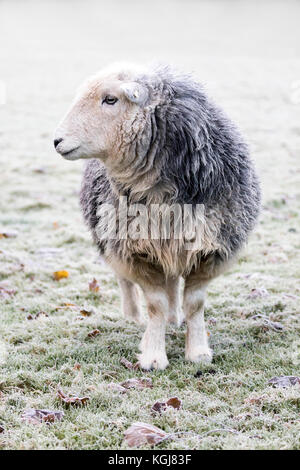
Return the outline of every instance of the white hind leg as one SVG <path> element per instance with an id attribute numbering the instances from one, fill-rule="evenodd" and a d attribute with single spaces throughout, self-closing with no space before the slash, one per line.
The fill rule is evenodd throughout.
<path id="1" fill-rule="evenodd" d="M 167 278 L 166 283 L 166 290 L 168 297 L 169 302 L 168 319 L 167 317 L 168 322 L 177 325 L 175 326 L 180 326 L 184 319 L 184 315 L 181 307 L 180 290 L 180 277 L 176 278 Z"/>
<path id="2" fill-rule="evenodd" d="M 189 285 L 188 280 L 184 292 L 184 308 L 187 326 L 185 356 L 187 360 L 194 362 L 211 362 L 212 358 L 212 352 L 209 346 L 207 332 L 205 327 L 204 314 L 205 290 L 207 284 L 197 285 Z"/>
<path id="3" fill-rule="evenodd" d="M 139 293 L 136 285 L 132 282 L 128 280 L 123 278 L 119 278 L 118 281 L 120 287 L 121 293 L 121 298 L 122 310 L 124 315 L 128 320 L 133 321 L 139 324 L 144 324 L 142 317 L 140 307 L 139 297 Z"/>

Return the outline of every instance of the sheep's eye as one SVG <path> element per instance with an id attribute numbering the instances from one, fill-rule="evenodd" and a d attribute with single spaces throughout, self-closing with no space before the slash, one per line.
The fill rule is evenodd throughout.
<path id="1" fill-rule="evenodd" d="M 104 99 L 102 103 L 102 104 L 105 103 L 109 105 L 114 105 L 118 100 L 119 99 L 111 95 L 107 95 Z"/>

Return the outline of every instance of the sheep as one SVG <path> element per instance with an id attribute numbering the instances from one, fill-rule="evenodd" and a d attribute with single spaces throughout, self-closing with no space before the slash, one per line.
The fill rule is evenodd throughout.
<path id="1" fill-rule="evenodd" d="M 194 362 L 211 362 L 212 356 L 204 321 L 204 305 L 207 286 L 216 277 L 228 269 L 245 243 L 257 220 L 260 207 L 260 185 L 247 145 L 237 128 L 225 114 L 206 94 L 202 86 L 193 78 L 164 65 L 142 67 L 118 63 L 101 71 L 86 81 L 79 90 L 74 102 L 55 132 L 54 144 L 57 152 L 67 160 L 88 159 L 84 173 L 80 198 L 83 214 L 101 255 L 117 276 L 120 288 L 123 313 L 127 319 L 142 323 L 138 291 L 143 291 L 147 306 L 148 321 L 140 346 L 139 362 L 143 369 L 164 369 L 168 364 L 165 346 L 165 332 L 168 321 L 179 325 L 185 317 L 186 329 L 185 359 Z M 114 216 L 118 227 L 121 223 L 119 210 L 122 203 L 128 210 L 134 204 L 150 213 L 150 208 L 163 206 L 159 216 L 160 223 L 163 227 L 167 209 L 173 206 L 190 209 L 189 218 L 201 232 L 200 242 L 186 248 L 187 236 L 152 237 L 102 236 L 108 233 L 110 216 L 106 220 L 106 233 L 103 227 L 105 217 L 102 209 L 108 206 L 116 209 Z M 184 281 L 183 312 L 180 297 L 180 282 Z M 177 223 L 174 210 L 169 218 L 173 229 Z M 198 207 L 203 208 L 201 214 L 196 211 Z"/>

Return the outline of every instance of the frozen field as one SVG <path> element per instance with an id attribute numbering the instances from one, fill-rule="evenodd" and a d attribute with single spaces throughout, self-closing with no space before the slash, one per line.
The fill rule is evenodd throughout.
<path id="1" fill-rule="evenodd" d="M 82 449 L 127 448 L 123 441 L 124 431 L 135 421 L 151 423 L 168 432 L 191 431 L 203 437 L 182 437 L 162 443 L 160 448 L 183 449 L 300 449 L 300 386 L 273 388 L 267 383 L 273 376 L 300 375 L 300 254 L 300 27 L 300 2 L 294 1 L 120 1 L 2 1 L 0 5 L 0 90 L 6 88 L 5 104 L 0 104 L 0 278 L 0 449 Z M 184 362 L 184 329 L 168 328 L 167 349 L 170 365 L 166 371 L 145 373 L 126 369 L 119 361 L 123 357 L 135 362 L 142 329 L 126 322 L 121 316 L 119 294 L 114 276 L 99 261 L 81 217 L 78 201 L 82 162 L 65 162 L 53 151 L 52 134 L 70 102 L 76 88 L 84 78 L 110 62 L 121 60 L 145 62 L 155 59 L 171 62 L 194 73 L 241 128 L 250 143 L 262 183 L 263 208 L 259 224 L 248 245 L 231 271 L 210 285 L 206 313 L 215 362 L 206 368 Z M 49 426 L 28 424 L 20 419 L 26 408 L 45 408 L 65 411 L 64 420 Z M 153 387 L 121 394 L 107 389 L 107 384 L 145 375 L 153 379 Z M 86 406 L 66 409 L 55 395 L 59 386 L 66 393 L 90 397 Z M 177 395 L 182 401 L 181 411 L 170 409 L 160 416 L 151 414 L 152 403 Z M 52 272 L 64 269 L 70 276 L 58 282 L 53 279 Z M 89 284 L 95 277 L 100 287 L 98 292 L 89 291 Z M 267 320 L 282 323 L 283 329 L 275 330 Z M 101 334 L 91 339 L 87 334 L 98 328 Z M 82 307 L 93 312 L 89 317 L 79 313 Z M 214 431 L 221 428 L 237 432 Z M 194 376 L 200 368 L 203 375 Z"/>

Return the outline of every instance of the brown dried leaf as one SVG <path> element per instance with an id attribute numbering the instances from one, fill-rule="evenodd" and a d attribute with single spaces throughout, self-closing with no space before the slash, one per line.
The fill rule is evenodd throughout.
<path id="1" fill-rule="evenodd" d="M 269 380 L 268 383 L 268 384 L 272 385 L 277 388 L 287 388 L 295 385 L 300 384 L 300 377 L 294 376 L 277 376 L 279 377 L 274 377 Z"/>
<path id="2" fill-rule="evenodd" d="M 140 366 L 139 362 L 137 362 L 134 364 L 125 358 L 123 356 L 120 361 L 121 364 L 125 367 L 130 370 L 137 370 Z"/>
<path id="3" fill-rule="evenodd" d="M 155 445 L 159 443 L 163 440 L 168 437 L 167 433 L 159 428 L 150 424 L 145 423 L 141 422 L 136 422 L 131 425 L 124 433 L 127 444 L 131 447 L 138 447 L 145 444 Z"/>
<path id="4" fill-rule="evenodd" d="M 100 334 L 100 330 L 98 329 L 96 329 L 94 330 L 89 333 L 88 332 L 88 337 L 92 338 L 98 336 Z"/>
<path id="5" fill-rule="evenodd" d="M 4 427 L 0 425 L 0 434 L 4 432 L 5 430 L 5 428 Z"/>
<path id="6" fill-rule="evenodd" d="M 29 314 L 27 317 L 27 320 L 34 320 L 40 317 L 47 317 L 49 316 L 46 312 L 42 311 L 38 311 L 36 315 Z"/>
<path id="7" fill-rule="evenodd" d="M 17 236 L 17 232 L 11 231 L 9 232 L 1 232 L 0 235 L 0 239 L 5 238 L 16 238 Z"/>
<path id="8" fill-rule="evenodd" d="M 181 408 L 181 404 L 182 404 L 181 400 L 176 397 L 172 397 L 165 402 L 159 402 L 159 401 L 155 403 L 154 404 L 151 409 L 152 412 L 157 412 L 160 414 L 164 411 L 166 411 L 167 407 L 172 407 L 177 410 Z"/>
<path id="9" fill-rule="evenodd" d="M 64 415 L 63 411 L 55 411 L 44 409 L 28 409 L 23 412 L 23 413 L 21 417 L 24 421 L 34 424 L 45 423 L 50 424 L 56 421 L 60 421 L 62 420 Z"/>
<path id="10" fill-rule="evenodd" d="M 81 369 L 81 365 L 79 363 L 75 363 L 73 369 L 76 370 L 80 370 Z"/>
<path id="11" fill-rule="evenodd" d="M 167 400 L 166 405 L 175 409 L 180 409 L 182 404 L 182 401 L 177 397 L 171 397 L 171 398 Z"/>
<path id="12" fill-rule="evenodd" d="M 86 404 L 89 399 L 89 397 L 82 397 L 72 396 L 68 396 L 60 389 L 58 389 L 57 394 L 58 398 L 66 405 L 68 406 L 72 405 L 73 406 L 77 406 L 81 405 L 82 406 L 86 405 Z"/>
<path id="13" fill-rule="evenodd" d="M 85 308 L 83 308 L 80 310 L 80 314 L 83 316 L 88 317 L 92 315 L 94 313 L 92 309 L 89 309 L 89 310 Z"/>
<path id="14" fill-rule="evenodd" d="M 0 286 L 0 296 L 4 297 L 2 298 L 7 298 L 16 294 L 17 291 L 14 289 L 9 289 L 3 286 Z"/>
<path id="15" fill-rule="evenodd" d="M 48 314 L 47 313 L 43 311 L 39 311 L 36 315 L 35 318 L 42 317 L 48 317 Z"/>
<path id="16" fill-rule="evenodd" d="M 143 377 L 141 378 L 135 379 L 137 378 L 132 378 L 125 381 L 120 384 L 123 387 L 127 389 L 131 389 L 132 388 L 141 390 L 145 388 L 152 388 L 153 386 L 152 380 L 151 378 Z"/>
<path id="17" fill-rule="evenodd" d="M 271 329 L 275 331 L 280 331 L 284 329 L 284 327 L 282 323 L 272 321 L 265 316 L 265 315 L 258 314 L 253 316 L 250 318 L 255 320 L 257 319 L 261 319 L 262 321 L 262 326 L 266 328 L 264 329 Z"/>
<path id="18" fill-rule="evenodd" d="M 54 272 L 53 275 L 54 280 L 58 281 L 62 279 L 70 277 L 69 276 L 69 272 L 66 270 L 61 270 Z"/>
<path id="19" fill-rule="evenodd" d="M 96 279 L 95 277 L 89 284 L 89 289 L 90 291 L 95 293 L 99 292 L 100 287 L 97 280 Z"/>

